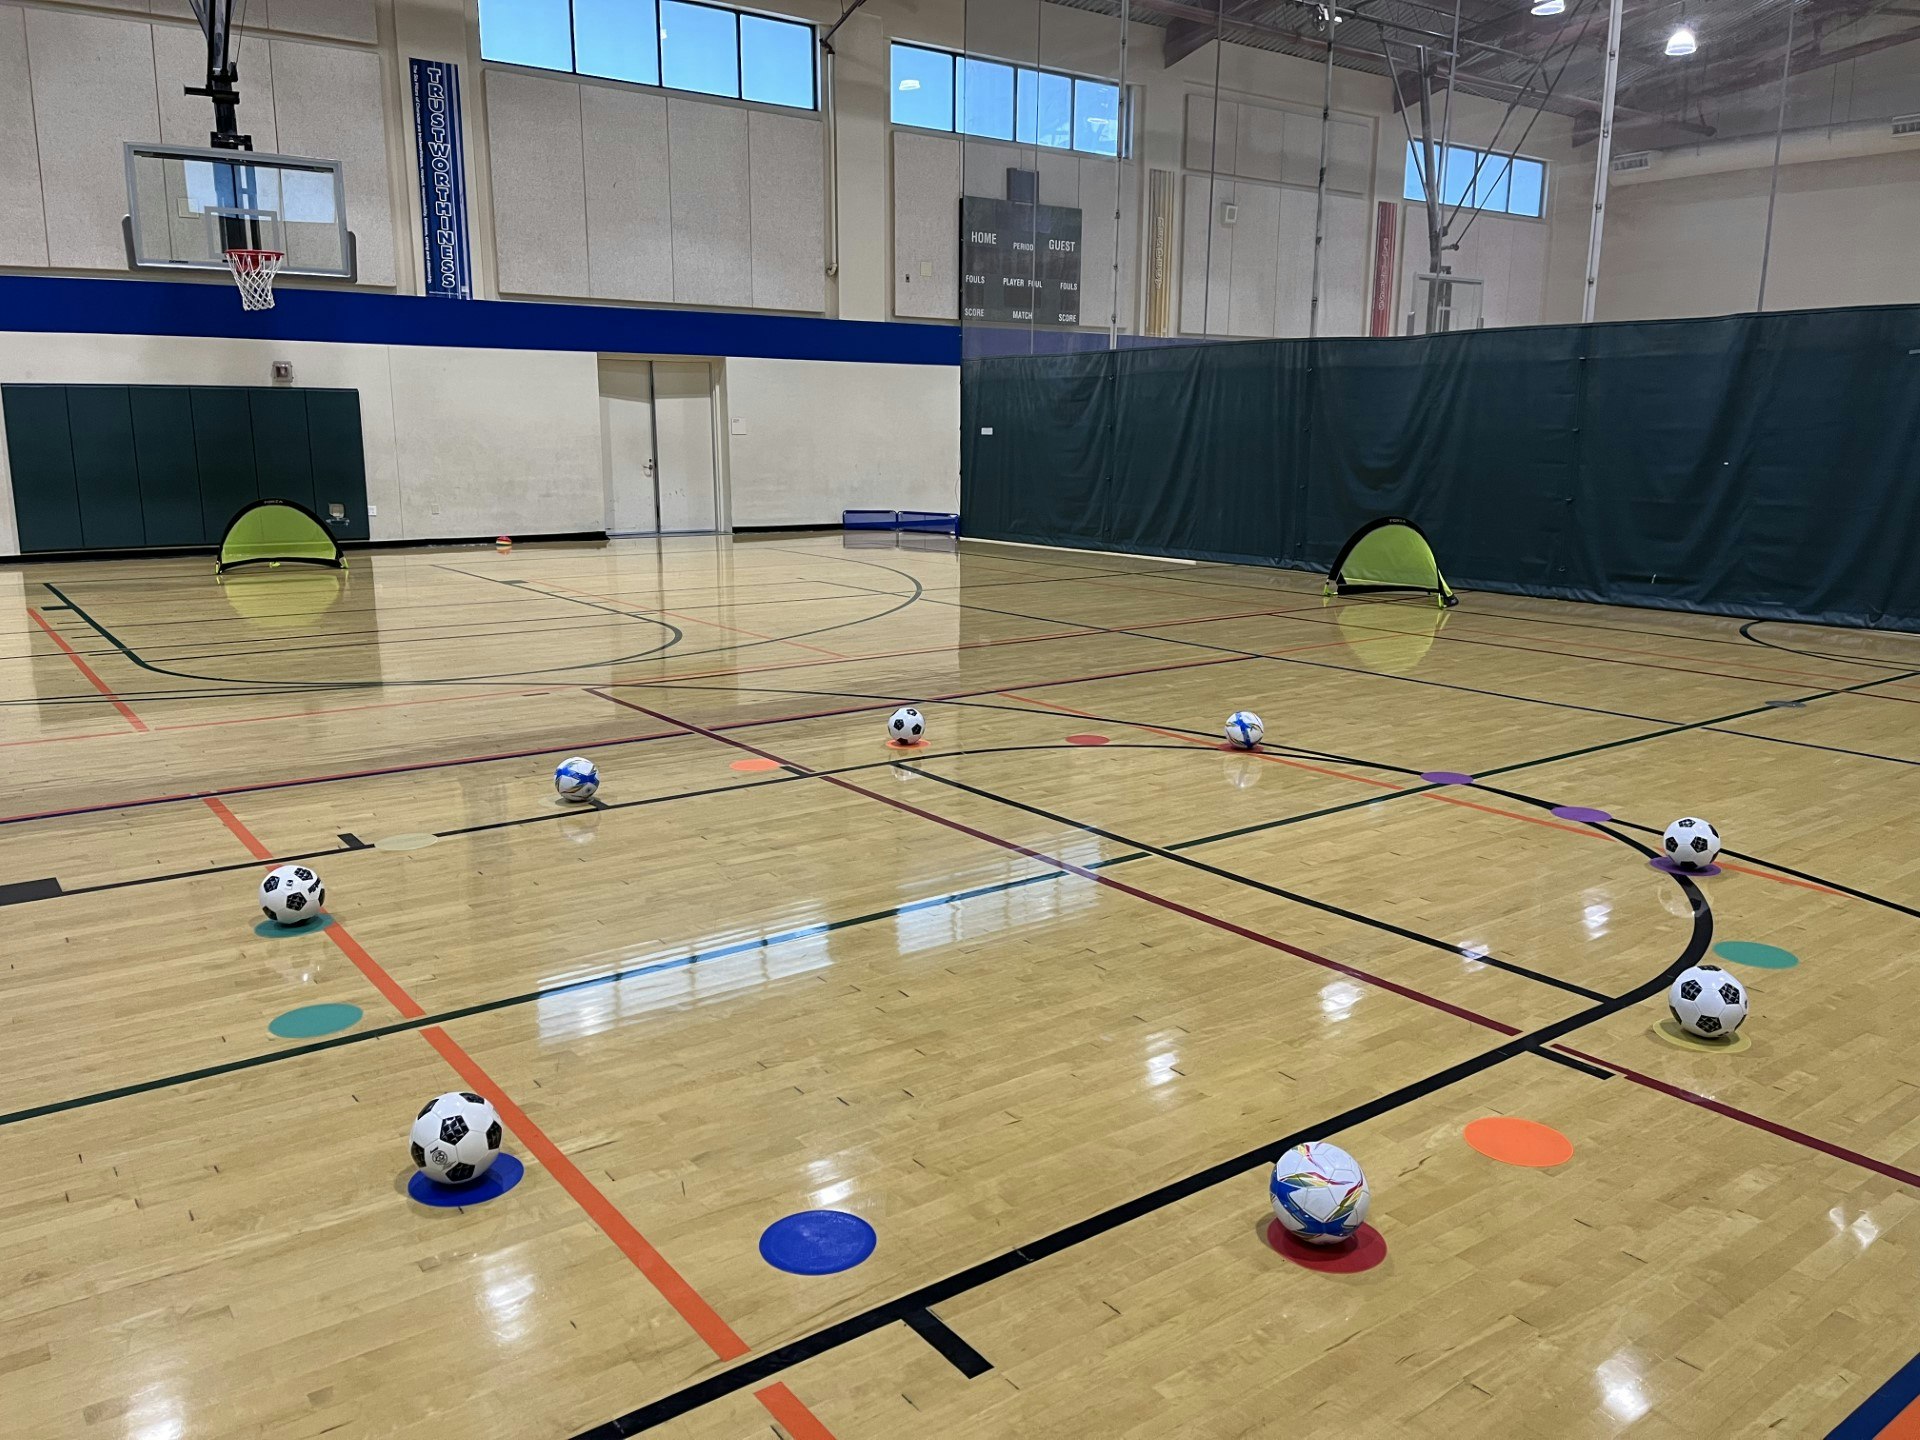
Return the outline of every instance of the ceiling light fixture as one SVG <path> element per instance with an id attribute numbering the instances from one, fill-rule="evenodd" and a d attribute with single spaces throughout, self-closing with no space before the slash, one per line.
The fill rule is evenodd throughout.
<path id="1" fill-rule="evenodd" d="M 1567 8 L 1566 0 L 1535 0 L 1531 7 L 1531 14 L 1537 17 L 1547 17 L 1563 14 Z"/>
<path id="2" fill-rule="evenodd" d="M 1695 32 L 1690 26 L 1683 24 L 1675 28 L 1666 42 L 1665 51 L 1666 56 L 1678 58 L 1689 56 L 1695 53 L 1698 47 L 1698 41 Z"/>

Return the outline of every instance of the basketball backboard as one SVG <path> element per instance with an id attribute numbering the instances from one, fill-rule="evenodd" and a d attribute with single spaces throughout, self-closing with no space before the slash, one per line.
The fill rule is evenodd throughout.
<path id="1" fill-rule="evenodd" d="M 221 149 L 129 142 L 125 146 L 129 210 L 124 228 L 130 268 L 227 271 L 226 250 L 246 248 L 284 252 L 281 274 L 352 279 L 355 274 L 353 240 L 347 224 L 342 166 L 339 161 Z"/>

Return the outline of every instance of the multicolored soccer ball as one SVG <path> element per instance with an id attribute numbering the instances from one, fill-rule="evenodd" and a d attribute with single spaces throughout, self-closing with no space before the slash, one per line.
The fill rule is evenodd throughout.
<path id="1" fill-rule="evenodd" d="M 1689 871 L 1703 870 L 1714 862 L 1721 848 L 1721 838 L 1709 821 L 1697 817 L 1686 817 L 1673 821 L 1663 833 L 1663 847 L 1667 857 L 1676 868 Z"/>
<path id="2" fill-rule="evenodd" d="M 1229 715 L 1224 727 L 1224 734 L 1229 743 L 1238 748 L 1251 749 L 1261 741 L 1264 733 L 1263 723 L 1258 715 L 1250 711 L 1242 710 Z"/>
<path id="3" fill-rule="evenodd" d="M 1370 1189 L 1360 1166 L 1347 1152 L 1327 1142 L 1314 1142 L 1290 1148 L 1276 1163 L 1269 1186 L 1275 1216 L 1290 1235 L 1304 1242 L 1319 1245 L 1333 1245 L 1349 1239 L 1365 1221 L 1370 1205 Z"/>
<path id="4" fill-rule="evenodd" d="M 554 779 L 556 791 L 563 800 L 582 804 L 593 797 L 600 785 L 599 773 L 594 763 L 583 757 L 573 757 L 564 761 L 556 768 Z"/>
<path id="5" fill-rule="evenodd" d="M 282 925 L 291 926 L 308 924 L 324 910 L 326 894 L 324 885 L 317 873 L 305 865 L 284 865 L 274 869 L 263 878 L 259 888 L 259 899 L 262 910 L 268 919 Z"/>
<path id="6" fill-rule="evenodd" d="M 1677 977 L 1669 991 L 1670 1011 L 1677 1025 L 1687 1033 L 1707 1039 L 1719 1040 L 1731 1038 L 1749 1014 L 1749 999 L 1743 984 L 1728 972 L 1715 965 L 1700 965 L 1685 970 Z"/>
<path id="7" fill-rule="evenodd" d="M 902 707 L 890 717 L 887 728 L 890 740 L 904 744 L 912 744 L 924 739 L 925 722 L 920 712 L 912 707 Z"/>
<path id="8" fill-rule="evenodd" d="M 483 1175 L 498 1156 L 503 1136 L 502 1125 L 494 1108 L 483 1096 L 470 1092 L 449 1092 L 429 1101 L 419 1112 L 411 1130 L 410 1147 L 413 1164 L 435 1182 L 450 1185 L 466 1184 Z"/>

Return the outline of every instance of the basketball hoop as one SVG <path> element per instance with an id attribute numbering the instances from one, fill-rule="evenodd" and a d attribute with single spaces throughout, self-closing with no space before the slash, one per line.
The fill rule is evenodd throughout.
<path id="1" fill-rule="evenodd" d="M 228 266 L 239 289 L 243 309 L 250 312 L 274 307 L 273 283 L 284 258 L 283 252 L 257 249 L 228 249 L 225 253 Z"/>

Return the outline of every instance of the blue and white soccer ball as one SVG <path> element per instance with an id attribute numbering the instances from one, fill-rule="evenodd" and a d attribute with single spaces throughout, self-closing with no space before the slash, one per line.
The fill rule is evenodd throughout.
<path id="1" fill-rule="evenodd" d="M 1349 1239 L 1365 1221 L 1370 1205 L 1370 1190 L 1360 1166 L 1346 1151 L 1326 1142 L 1312 1142 L 1289 1149 L 1276 1163 L 1269 1186 L 1273 1208 L 1281 1225 L 1295 1238 L 1315 1245 L 1333 1245 Z"/>
<path id="2" fill-rule="evenodd" d="M 470 1092 L 451 1092 L 432 1099 L 420 1110 L 410 1132 L 410 1152 L 414 1163 L 430 1180 L 444 1184 L 465 1184 L 484 1174 L 497 1158 L 503 1138 L 503 1128 L 494 1107 L 483 1096 Z"/>
<path id="3" fill-rule="evenodd" d="M 1229 716 L 1224 727 L 1225 738 L 1236 748 L 1251 749 L 1258 745 L 1264 735 L 1264 726 L 1259 716 L 1251 711 L 1239 710 Z"/>
<path id="4" fill-rule="evenodd" d="M 591 761 L 583 757 L 572 757 L 562 762 L 556 769 L 554 779 L 556 791 L 563 800 L 574 802 L 584 802 L 592 798 L 599 788 L 600 778 L 597 768 Z"/>
<path id="5" fill-rule="evenodd" d="M 276 868 L 264 877 L 259 888 L 259 903 L 268 919 L 284 926 L 305 925 L 323 913 L 326 896 L 324 885 L 317 873 L 305 865 L 285 865 Z"/>

